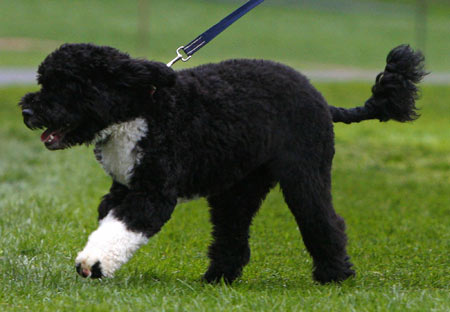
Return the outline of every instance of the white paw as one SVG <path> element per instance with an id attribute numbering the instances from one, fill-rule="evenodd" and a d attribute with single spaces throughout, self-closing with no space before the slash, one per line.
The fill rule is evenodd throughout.
<path id="1" fill-rule="evenodd" d="M 126 225 L 121 221 L 116 219 L 111 212 L 105 218 L 100 221 L 98 229 L 91 234 L 85 247 L 82 251 L 77 254 L 76 262 L 77 271 L 81 276 L 86 277 L 98 278 L 103 276 L 108 277 L 112 277 L 117 269 L 129 260 L 137 249 L 149 240 L 141 233 L 134 232 L 127 230 Z"/>
<path id="2" fill-rule="evenodd" d="M 112 275 L 108 275 L 102 268 L 102 266 L 99 255 L 92 254 L 88 254 L 84 249 L 83 251 L 78 253 L 76 260 L 76 269 L 78 273 L 83 277 L 87 278 L 88 277 L 95 278 L 108 277 L 112 277 Z"/>

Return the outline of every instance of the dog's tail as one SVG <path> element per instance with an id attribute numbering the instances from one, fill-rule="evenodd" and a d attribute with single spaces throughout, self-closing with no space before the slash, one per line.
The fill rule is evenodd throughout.
<path id="1" fill-rule="evenodd" d="M 424 57 L 421 52 L 414 52 L 409 45 L 401 45 L 391 50 L 387 57 L 387 64 L 384 71 L 377 76 L 375 84 L 372 88 L 372 96 L 365 102 L 364 106 L 348 109 L 330 106 L 330 111 L 334 122 L 353 123 L 371 119 L 378 119 L 381 121 L 396 120 L 401 122 L 412 121 L 420 117 L 416 111 L 415 100 L 419 98 L 417 85 L 427 73 L 424 70 Z"/>

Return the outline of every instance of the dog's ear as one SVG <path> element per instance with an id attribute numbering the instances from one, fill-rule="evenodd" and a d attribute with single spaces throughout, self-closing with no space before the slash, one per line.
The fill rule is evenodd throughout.
<path id="1" fill-rule="evenodd" d="M 174 70 L 168 67 L 163 63 L 144 60 L 142 59 L 128 59 L 121 59 L 115 68 L 114 73 L 116 81 L 120 86 L 141 89 L 145 88 L 146 89 L 156 85 L 157 88 L 166 87 L 174 86 L 176 79 L 176 74 Z"/>

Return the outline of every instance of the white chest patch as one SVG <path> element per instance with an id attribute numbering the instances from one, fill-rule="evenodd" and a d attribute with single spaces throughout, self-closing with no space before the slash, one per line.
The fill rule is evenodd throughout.
<path id="1" fill-rule="evenodd" d="M 143 154 L 141 148 L 136 145 L 147 133 L 148 127 L 144 118 L 138 118 L 131 121 L 115 124 L 99 132 L 94 139 L 95 147 L 94 152 L 98 161 L 100 162 L 106 172 L 116 181 L 127 186 L 133 173 L 135 166 L 139 164 L 142 159 Z"/>

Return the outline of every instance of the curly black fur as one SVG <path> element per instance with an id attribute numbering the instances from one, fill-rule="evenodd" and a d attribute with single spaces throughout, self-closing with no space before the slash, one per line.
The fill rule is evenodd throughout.
<path id="1" fill-rule="evenodd" d="M 382 121 L 394 120 L 402 122 L 416 120 L 419 116 L 416 111 L 415 101 L 418 99 L 418 89 L 415 84 L 420 82 L 426 74 L 424 70 L 424 56 L 419 52 L 414 52 L 409 45 L 400 45 L 391 51 L 387 57 L 387 64 L 384 71 L 377 76 L 375 85 L 372 88 L 372 96 L 368 99 L 363 107 L 348 109 L 331 107 L 334 122 L 340 122 L 349 123 L 358 122 L 369 119 L 378 119 Z"/>
<path id="2" fill-rule="evenodd" d="M 21 104 L 25 124 L 30 128 L 47 128 L 41 138 L 48 149 L 62 149 L 77 144 L 89 144 L 105 127 L 141 118 L 146 124 L 145 136 L 140 139 L 135 148 L 141 153 L 126 183 L 114 179 L 112 187 L 99 205 L 99 218 L 103 219 L 110 212 L 125 223 L 129 230 L 142 233 L 149 237 L 157 233 L 170 217 L 178 198 L 206 197 L 210 205 L 214 240 L 209 249 L 210 265 L 205 275 L 207 281 L 214 282 L 223 278 L 228 282 L 234 281 L 251 258 L 248 240 L 251 221 L 269 190 L 279 182 L 287 204 L 298 224 L 306 247 L 314 259 L 314 278 L 321 283 L 344 280 L 354 274 L 346 249 L 345 222 L 334 211 L 331 198 L 331 170 L 334 147 L 333 121 L 354 122 L 371 119 L 408 121 L 415 118 L 416 83 L 423 77 L 423 57 L 404 45 L 391 51 L 385 71 L 377 77 L 372 96 L 363 107 L 348 110 L 329 106 L 321 95 L 304 76 L 289 67 L 269 61 L 251 60 L 231 60 L 176 72 L 161 63 L 132 58 L 116 49 L 88 44 L 65 44 L 47 57 L 38 69 L 41 91 L 24 95 Z M 91 271 L 93 277 L 102 276 L 102 265 L 99 261 Z M 100 149 L 110 137 L 95 142 Z M 102 154 L 97 152 L 98 160 L 102 161 Z"/>

